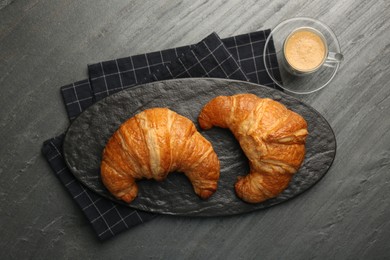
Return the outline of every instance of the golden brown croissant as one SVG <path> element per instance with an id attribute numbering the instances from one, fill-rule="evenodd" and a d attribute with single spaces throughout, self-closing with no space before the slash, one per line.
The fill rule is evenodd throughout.
<path id="1" fill-rule="evenodd" d="M 277 196 L 280 193 L 287 187 L 293 175 L 299 168 L 305 156 L 305 140 L 308 133 L 306 121 L 298 114 L 288 109 L 280 103 L 270 99 L 262 99 L 252 94 L 241 94 L 232 96 L 220 96 L 215 98 L 205 105 L 198 118 L 201 128 L 208 129 L 214 126 L 225 128 L 229 128 L 234 134 L 245 154 L 249 160 L 250 168 L 250 173 L 244 177 L 239 177 L 235 185 L 235 189 L 238 196 L 246 202 L 254 203 L 258 203 Z"/>
<path id="2" fill-rule="evenodd" d="M 211 145 L 196 129 L 194 124 L 188 119 L 166 108 L 154 108 L 143 111 L 126 121 L 112 136 L 107 143 L 104 150 L 101 165 L 101 175 L 103 183 L 110 192 L 117 198 L 129 203 L 134 200 L 138 193 L 136 181 L 145 178 L 160 181 L 164 180 L 170 172 L 176 171 L 185 173 L 191 182 L 196 194 L 204 199 L 210 197 L 216 190 L 220 172 L 219 160 Z"/>

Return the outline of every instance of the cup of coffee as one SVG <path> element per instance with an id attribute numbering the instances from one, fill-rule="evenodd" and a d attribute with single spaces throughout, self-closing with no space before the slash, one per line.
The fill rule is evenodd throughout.
<path id="1" fill-rule="evenodd" d="M 271 30 L 264 45 L 263 56 L 263 60 L 266 71 L 268 75 L 276 85 L 282 89 L 295 94 L 309 94 L 321 90 L 332 81 L 339 69 L 342 63 L 343 57 L 340 45 L 337 36 L 329 26 L 322 22 L 316 19 L 308 17 L 294 17 L 281 22 Z"/>
<path id="2" fill-rule="evenodd" d="M 286 38 L 283 45 L 283 49 L 284 65 L 289 72 L 295 75 L 301 76 L 310 74 L 318 70 L 323 66 L 334 66 L 334 64 L 342 61 L 343 55 L 340 53 L 329 52 L 326 39 L 321 32 L 311 27 L 301 27 L 292 31 Z"/>

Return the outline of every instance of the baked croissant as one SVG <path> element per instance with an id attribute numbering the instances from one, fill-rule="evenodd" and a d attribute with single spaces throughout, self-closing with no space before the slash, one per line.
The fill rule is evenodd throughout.
<path id="1" fill-rule="evenodd" d="M 243 177 L 239 177 L 235 185 L 236 194 L 243 200 L 250 203 L 258 203 L 277 196 L 287 187 L 293 175 L 299 168 L 305 156 L 305 140 L 308 133 L 306 121 L 298 114 L 288 109 L 282 104 L 271 99 L 266 98 L 262 99 L 252 94 L 240 94 L 232 96 L 220 96 L 215 98 L 205 105 L 198 118 L 201 128 L 208 129 L 214 126 L 230 129 L 238 141 L 249 161 L 250 170 L 249 174 Z"/>
<path id="2" fill-rule="evenodd" d="M 145 178 L 160 181 L 164 180 L 170 172 L 176 171 L 185 173 L 192 184 L 196 194 L 203 199 L 210 197 L 216 190 L 220 172 L 220 166 L 218 158 L 211 145 L 196 129 L 194 124 L 188 119 L 166 108 L 153 108 L 141 112 L 123 123 L 108 141 L 103 152 L 101 167 L 101 176 L 103 184 L 115 197 L 129 203 L 134 200 L 138 193 L 136 181 Z"/>

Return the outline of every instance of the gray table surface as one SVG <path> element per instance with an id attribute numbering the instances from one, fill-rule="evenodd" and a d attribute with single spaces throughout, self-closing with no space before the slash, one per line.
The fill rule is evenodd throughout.
<path id="1" fill-rule="evenodd" d="M 92 258 L 177 259 L 390 259 L 390 69 L 390 1 L 319 1 L 237 1 L 98 1 L 0 0 L 0 144 L 0 259 L 88 259 Z M 338 144 L 337 156 L 329 173 L 312 189 L 295 199 L 271 208 L 237 216 L 200 219 L 195 218 L 163 216 L 125 232 L 106 242 L 99 242 L 90 225 L 51 170 L 40 152 L 42 141 L 64 132 L 68 123 L 59 90 L 60 86 L 85 78 L 87 64 L 110 59 L 194 43 L 214 31 L 223 37 L 274 27 L 284 19 L 298 16 L 310 16 L 326 22 L 338 36 L 345 59 L 338 74 L 327 88 L 313 94 L 298 97 L 318 110 L 329 122 L 335 132 Z"/>

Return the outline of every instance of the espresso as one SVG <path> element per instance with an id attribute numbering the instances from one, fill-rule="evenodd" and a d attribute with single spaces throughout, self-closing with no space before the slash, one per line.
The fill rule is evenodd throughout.
<path id="1" fill-rule="evenodd" d="M 326 55 L 327 48 L 325 43 L 322 37 L 316 33 L 306 29 L 301 29 L 294 32 L 286 39 L 284 47 L 284 53 L 286 60 L 290 66 L 296 70 L 303 72 L 310 72 L 316 70 L 324 62 Z"/>

